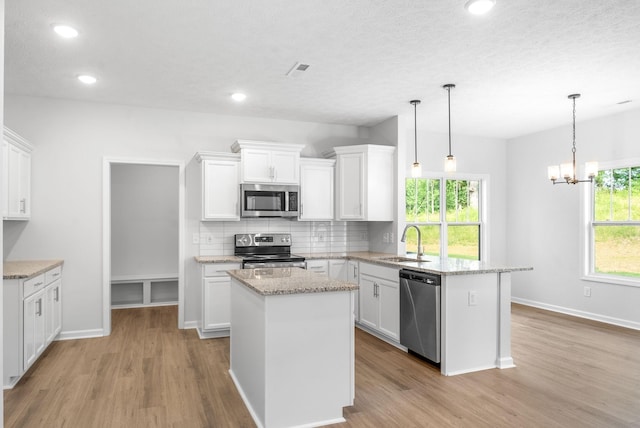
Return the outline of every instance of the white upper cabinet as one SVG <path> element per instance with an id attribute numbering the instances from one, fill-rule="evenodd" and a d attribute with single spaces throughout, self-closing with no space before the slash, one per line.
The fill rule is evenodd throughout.
<path id="1" fill-rule="evenodd" d="M 299 184 L 300 153 L 305 145 L 293 144 L 287 144 L 245 140 L 238 140 L 231 146 L 234 153 L 240 152 L 241 156 L 241 183 L 267 183 L 290 184 Z"/>
<path id="2" fill-rule="evenodd" d="M 31 212 L 31 154 L 33 147 L 25 140 L 16 133 L 5 127 L 3 137 L 3 218 L 6 220 L 29 220 Z"/>
<path id="3" fill-rule="evenodd" d="M 239 208 L 239 181 L 240 159 L 237 154 L 205 152 L 198 152 L 194 158 L 195 164 L 189 167 L 187 173 L 187 184 L 188 192 L 194 193 L 189 199 L 190 212 L 200 212 L 200 219 L 204 221 L 234 221 L 240 219 Z"/>
<path id="4" fill-rule="evenodd" d="M 394 159 L 395 147 L 375 145 L 358 145 L 352 146 L 335 147 L 331 154 L 336 156 L 336 220 L 393 221 L 394 213 L 395 164 Z"/>
<path id="5" fill-rule="evenodd" d="M 307 220 L 311 221 L 324 220 L 332 220 L 334 217 L 334 182 L 335 160 L 302 158 L 300 160 L 300 201 L 301 199 L 299 220 Z"/>

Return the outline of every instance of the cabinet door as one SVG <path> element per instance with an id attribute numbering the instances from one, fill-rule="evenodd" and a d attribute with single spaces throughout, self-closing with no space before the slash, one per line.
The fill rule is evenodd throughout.
<path id="1" fill-rule="evenodd" d="M 359 285 L 360 285 L 359 294 L 359 322 L 362 324 L 374 329 L 378 329 L 379 319 L 379 303 L 377 295 L 377 289 L 378 287 L 374 278 L 366 276 L 360 276 Z"/>
<path id="2" fill-rule="evenodd" d="M 326 260 L 308 260 L 306 261 L 307 265 L 307 270 L 314 273 L 321 275 L 328 275 L 328 261 Z"/>
<path id="3" fill-rule="evenodd" d="M 400 317 L 399 312 L 399 284 L 398 282 L 381 279 L 376 282 L 379 284 L 379 293 L 380 307 L 379 330 L 386 335 L 398 341 L 399 341 L 399 321 Z"/>
<path id="4" fill-rule="evenodd" d="M 61 280 L 57 280 L 47 287 L 45 293 L 45 306 L 44 310 L 45 320 L 45 335 L 47 344 L 52 342 L 53 340 L 61 330 Z"/>
<path id="5" fill-rule="evenodd" d="M 203 325 L 203 330 L 225 329 L 230 327 L 230 285 L 231 281 L 228 275 L 211 277 L 204 279 L 204 302 Z"/>
<path id="6" fill-rule="evenodd" d="M 23 356 L 23 366 L 24 372 L 35 361 L 37 357 L 44 348 L 45 344 L 45 315 L 44 317 L 45 294 L 43 290 L 24 299 L 24 310 L 23 314 L 24 318 Z"/>
<path id="7" fill-rule="evenodd" d="M 301 200 L 299 220 L 332 220 L 334 216 L 334 168 L 314 165 L 302 165 L 301 170 L 300 183 L 301 187 L 300 192 Z"/>
<path id="8" fill-rule="evenodd" d="M 274 151 L 271 154 L 272 180 L 273 182 L 285 184 L 299 184 L 299 153 L 296 152 Z"/>
<path id="9" fill-rule="evenodd" d="M 8 217 L 9 193 L 9 185 L 8 181 L 9 177 L 9 172 L 8 167 L 9 163 L 8 158 L 9 153 L 8 148 L 9 144 L 3 140 L 2 147 L 2 210 L 2 214 L 3 218 Z"/>
<path id="10" fill-rule="evenodd" d="M 11 144 L 7 144 L 7 151 L 7 217 L 21 219 L 27 219 L 30 215 L 30 171 L 31 155 Z"/>
<path id="11" fill-rule="evenodd" d="M 362 220 L 365 218 L 364 207 L 365 203 L 364 196 L 364 153 L 354 153 L 350 154 L 339 155 L 337 161 L 338 181 L 337 186 L 338 202 L 337 200 L 338 210 L 337 220 Z"/>
<path id="12" fill-rule="evenodd" d="M 329 260 L 329 278 L 345 281 L 347 281 L 347 260 Z"/>
<path id="13" fill-rule="evenodd" d="M 359 283 L 358 265 L 358 261 L 347 261 L 346 266 L 346 280 L 354 285 Z M 354 310 L 355 320 L 360 323 L 359 312 L 359 290 L 355 292 L 356 297 L 355 301 Z"/>
<path id="14" fill-rule="evenodd" d="M 204 199 L 202 216 L 203 220 L 239 220 L 239 163 L 235 161 L 217 160 L 205 160 L 203 163 L 203 197 Z"/>
<path id="15" fill-rule="evenodd" d="M 242 171 L 242 182 L 254 182 L 263 183 L 273 181 L 273 170 L 271 162 L 271 151 L 267 150 L 253 149 L 243 149 L 241 153 Z"/>

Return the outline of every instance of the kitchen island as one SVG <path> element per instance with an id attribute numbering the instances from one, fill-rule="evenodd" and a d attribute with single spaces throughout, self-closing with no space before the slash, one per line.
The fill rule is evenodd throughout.
<path id="1" fill-rule="evenodd" d="M 261 427 L 318 426 L 343 422 L 342 408 L 354 404 L 354 292 L 359 286 L 343 281 L 334 280 L 297 268 L 263 268 L 228 271 L 231 278 L 231 315 L 230 374 L 256 424 Z"/>

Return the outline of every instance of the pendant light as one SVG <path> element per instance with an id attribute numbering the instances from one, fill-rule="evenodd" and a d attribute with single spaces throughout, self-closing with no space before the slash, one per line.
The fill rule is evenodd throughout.
<path id="1" fill-rule="evenodd" d="M 418 100 L 411 100 L 410 102 L 414 107 L 414 151 L 415 149 L 414 162 L 411 171 L 411 175 L 414 179 L 422 176 L 422 167 L 418 161 L 417 154 L 417 106 L 422 101 Z"/>
<path id="2" fill-rule="evenodd" d="M 449 151 L 448 155 L 445 159 L 445 164 L 444 166 L 445 172 L 456 172 L 456 158 L 452 155 L 451 142 L 451 122 L 450 93 L 451 89 L 455 88 L 455 84 L 446 84 L 442 87 L 447 90 L 448 96 L 448 125 L 449 145 L 448 143 Z"/>
<path id="3" fill-rule="evenodd" d="M 567 97 L 573 101 L 573 134 L 572 157 L 572 162 L 562 163 L 560 166 L 554 165 L 548 167 L 548 178 L 552 181 L 554 185 L 562 183 L 571 184 L 575 184 L 581 182 L 592 182 L 598 171 L 598 162 L 585 162 L 585 172 L 588 179 L 580 180 L 577 177 L 576 162 L 576 128 L 575 124 L 576 110 L 575 105 L 576 99 L 580 97 L 580 94 L 572 94 Z M 557 182 L 561 175 L 564 180 L 566 180 Z"/>

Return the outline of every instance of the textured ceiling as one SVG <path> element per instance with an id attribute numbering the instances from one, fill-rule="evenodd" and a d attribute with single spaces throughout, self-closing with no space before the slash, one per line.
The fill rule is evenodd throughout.
<path id="1" fill-rule="evenodd" d="M 566 95 L 576 92 L 583 93 L 577 104 L 578 121 L 636 108 L 640 102 L 640 0 L 499 0 L 490 14 L 480 17 L 468 14 L 463 7 L 465 0 L 239 0 L 227 1 L 205 0 L 10 0 L 5 5 L 5 89 L 7 93 L 235 115 L 370 126 L 399 114 L 413 114 L 409 99 L 422 99 L 418 112 L 419 129 L 442 132 L 447 130 L 446 91 L 440 87 L 447 82 L 458 85 L 452 92 L 452 123 L 453 133 L 508 138 L 571 123 L 571 105 Z M 53 22 L 76 26 L 81 36 L 72 40 L 59 39 L 51 30 Z M 81 86 L 74 77 L 82 72 L 96 75 L 100 81 L 93 87 Z M 308 71 L 296 77 L 286 77 L 287 72 L 297 61 L 310 64 Z M 232 103 L 228 96 L 237 90 L 249 94 L 244 104 Z M 634 101 L 620 106 L 616 103 L 630 99 Z"/>

